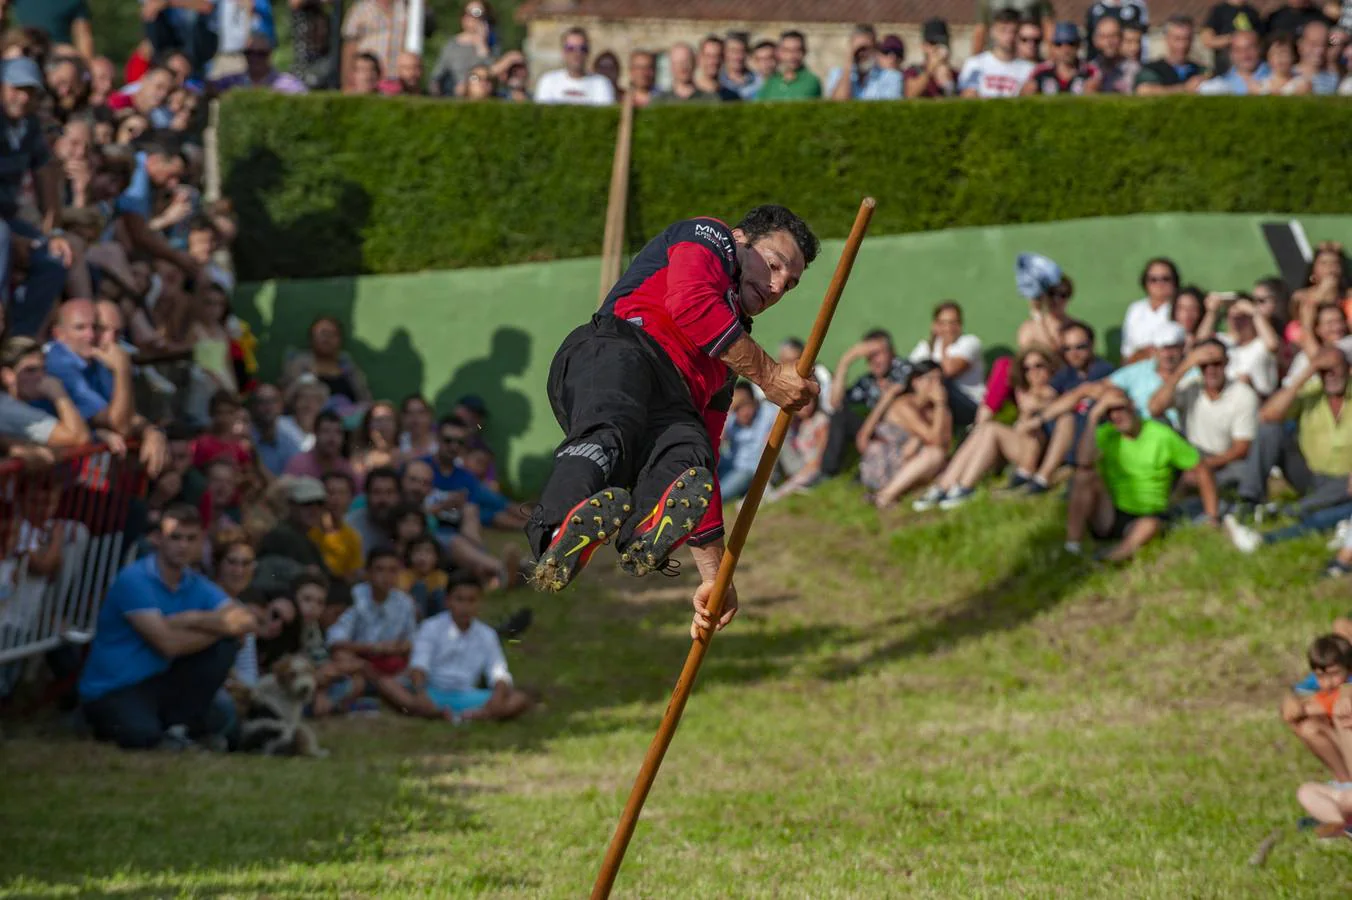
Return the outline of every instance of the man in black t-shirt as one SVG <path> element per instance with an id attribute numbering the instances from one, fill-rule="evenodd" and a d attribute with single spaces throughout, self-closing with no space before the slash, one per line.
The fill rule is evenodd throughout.
<path id="1" fill-rule="evenodd" d="M 1225 74 L 1230 68 L 1229 48 L 1234 34 L 1238 32 L 1253 31 L 1261 38 L 1264 33 L 1262 15 L 1253 5 L 1243 0 L 1226 0 L 1211 8 L 1203 27 L 1202 34 L 1203 44 L 1215 52 L 1214 73 L 1219 76 Z"/>
<path id="2" fill-rule="evenodd" d="M 1178 15 L 1167 20 L 1165 28 L 1165 52 L 1163 57 L 1145 64 L 1136 76 L 1135 93 L 1144 96 L 1195 92 L 1207 76 L 1205 67 L 1189 59 L 1195 28 L 1194 22 L 1190 17 Z"/>
<path id="3" fill-rule="evenodd" d="M 1332 24 L 1317 7 L 1315 0 L 1290 0 L 1269 15 L 1264 26 L 1264 31 L 1266 35 L 1285 34 L 1295 36 L 1299 35 L 1304 27 L 1311 21 L 1318 21 L 1328 24 Z"/>

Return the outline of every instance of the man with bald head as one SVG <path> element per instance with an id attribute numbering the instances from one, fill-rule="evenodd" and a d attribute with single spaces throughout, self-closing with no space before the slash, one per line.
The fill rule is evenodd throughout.
<path id="1" fill-rule="evenodd" d="M 654 98 L 654 103 L 718 102 L 718 96 L 700 90 L 694 82 L 696 59 L 694 49 L 687 43 L 677 43 L 670 48 L 668 55 L 672 83 L 670 91 L 660 98 Z"/>
<path id="2" fill-rule="evenodd" d="M 421 55 L 404 50 L 397 58 L 394 78 L 382 80 L 379 85 L 380 92 L 387 95 L 406 95 L 421 96 L 427 93 L 423 85 L 424 79 L 424 68 Z"/>

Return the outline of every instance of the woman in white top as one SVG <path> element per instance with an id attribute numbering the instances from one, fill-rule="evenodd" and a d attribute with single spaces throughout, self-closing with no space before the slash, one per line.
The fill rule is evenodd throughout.
<path id="1" fill-rule="evenodd" d="M 1172 305 L 1179 289 L 1180 281 L 1179 270 L 1173 261 L 1163 256 L 1148 260 L 1143 270 L 1140 283 L 1147 296 L 1129 305 L 1123 321 L 1120 350 L 1121 364 L 1125 365 L 1153 356 L 1157 331 L 1172 322 Z"/>
<path id="2" fill-rule="evenodd" d="M 908 358 L 912 362 L 931 361 L 939 365 L 949 397 L 954 426 L 967 426 L 974 423 L 978 407 L 984 399 L 986 389 L 981 340 L 974 335 L 962 333 L 963 322 L 961 306 L 956 301 L 943 301 L 934 308 L 930 338 L 919 342 Z"/>

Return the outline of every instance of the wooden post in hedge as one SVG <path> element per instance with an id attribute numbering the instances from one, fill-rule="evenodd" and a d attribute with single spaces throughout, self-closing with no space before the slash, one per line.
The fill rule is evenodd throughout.
<path id="1" fill-rule="evenodd" d="M 621 273 L 624 251 L 624 239 L 631 152 L 634 109 L 632 91 L 627 91 L 623 103 L 614 156 L 602 250 L 601 269 L 598 306 L 602 303 Z"/>

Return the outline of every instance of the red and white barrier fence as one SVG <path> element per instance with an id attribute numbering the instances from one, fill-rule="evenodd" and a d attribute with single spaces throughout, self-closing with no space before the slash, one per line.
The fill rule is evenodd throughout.
<path id="1" fill-rule="evenodd" d="M 131 550 L 127 532 L 129 522 L 145 516 L 132 510 L 143 499 L 147 480 L 134 445 L 123 455 L 115 455 L 101 444 L 61 453 L 54 464 L 33 466 L 11 459 L 0 462 L 0 666 L 70 643 L 85 643 L 92 639 L 102 598 Z M 0 671 L 0 689 L 6 688 L 4 675 Z"/>

